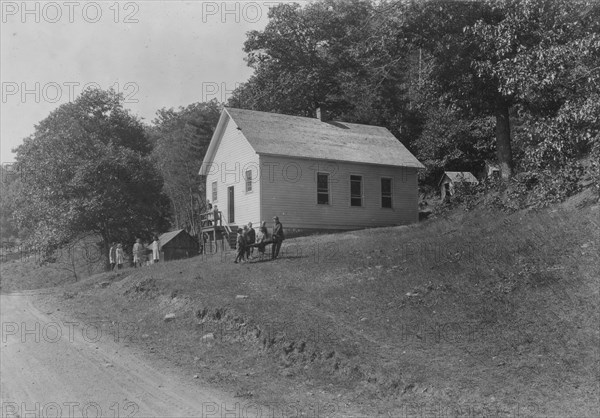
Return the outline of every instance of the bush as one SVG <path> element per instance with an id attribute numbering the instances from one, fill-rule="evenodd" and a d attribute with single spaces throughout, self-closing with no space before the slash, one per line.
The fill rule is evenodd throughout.
<path id="1" fill-rule="evenodd" d="M 534 170 L 522 172 L 516 175 L 508 182 L 492 179 L 485 179 L 477 185 L 459 183 L 455 185 L 455 192 L 450 201 L 445 202 L 436 208 L 433 215 L 440 215 L 452 209 L 461 207 L 468 211 L 481 205 L 504 211 L 511 212 L 526 208 L 542 208 L 565 200 L 590 185 L 598 190 L 599 184 L 599 164 L 596 160 L 586 166 L 580 162 L 574 162 L 559 169 Z"/>

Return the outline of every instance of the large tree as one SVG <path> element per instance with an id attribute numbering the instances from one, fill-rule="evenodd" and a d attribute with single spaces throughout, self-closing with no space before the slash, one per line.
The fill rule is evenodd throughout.
<path id="1" fill-rule="evenodd" d="M 412 2 L 396 8 L 389 25 L 395 29 L 394 36 L 402 38 L 425 54 L 425 59 L 432 63 L 429 75 L 432 87 L 439 96 L 447 99 L 447 103 L 457 106 L 466 117 L 492 115 L 496 120 L 496 144 L 497 156 L 504 178 L 511 177 L 513 169 L 513 161 L 511 145 L 509 111 L 514 99 L 509 95 L 505 95 L 499 90 L 497 79 L 478 73 L 476 63 L 480 60 L 493 60 L 492 53 L 481 47 L 480 42 L 464 30 L 481 20 L 492 26 L 502 19 L 502 14 L 492 8 L 485 2 L 468 2 L 433 0 L 425 2 Z"/>
<path id="2" fill-rule="evenodd" d="M 162 190 L 163 180 L 150 155 L 152 149 L 143 125 L 122 106 L 122 96 L 111 90 L 88 89 L 74 101 L 60 106 L 35 127 L 35 131 L 16 151 L 16 158 L 24 188 L 22 204 L 18 205 L 17 215 L 21 226 L 33 231 L 30 239 L 50 252 L 85 234 L 96 233 L 101 237 L 104 254 L 108 257 L 109 243 L 114 240 L 131 243 L 135 237 L 150 238 L 150 234 L 167 229 L 168 201 Z"/>
<path id="3" fill-rule="evenodd" d="M 529 168 L 559 167 L 589 152 L 591 144 L 599 142 L 600 120 L 600 3 L 595 1 L 551 0 L 494 0 L 490 2 L 492 9 L 502 14 L 503 19 L 494 25 L 480 20 L 466 31 L 475 38 L 490 59 L 476 61 L 474 66 L 481 76 L 497 80 L 499 92 L 505 96 L 511 96 L 516 103 L 524 126 L 518 133 L 525 148 L 525 166 Z"/>
<path id="4" fill-rule="evenodd" d="M 251 32 L 245 44 L 248 64 L 255 70 L 249 81 L 234 92 L 230 105 L 259 110 L 311 116 L 316 106 L 325 104 L 334 116 L 347 121 L 385 126 L 421 158 L 440 168 L 474 168 L 494 151 L 505 179 L 512 177 L 516 157 L 525 169 L 531 161 L 542 165 L 552 158 L 563 165 L 570 158 L 587 153 L 598 141 L 598 36 L 600 20 L 598 2 L 561 0 L 401 1 L 321 0 L 302 7 L 288 4 L 275 7 L 270 12 L 270 21 L 264 31 Z"/>
<path id="5" fill-rule="evenodd" d="M 591 2 L 563 0 L 491 0 L 476 2 L 433 0 L 425 2 L 413 2 L 398 8 L 401 17 L 392 18 L 388 25 L 397 27 L 397 34 L 424 51 L 433 64 L 429 75 L 438 94 L 470 115 L 493 116 L 496 120 L 496 150 L 503 178 L 511 177 L 513 170 L 513 159 L 511 129 L 511 107 L 537 109 L 529 114 L 538 120 L 555 114 L 569 98 L 586 101 L 593 66 L 588 65 L 597 58 L 598 26 L 598 5 Z"/>
<path id="6" fill-rule="evenodd" d="M 198 223 L 201 212 L 206 210 L 205 191 L 205 184 L 198 174 L 202 162 L 220 115 L 221 106 L 215 100 L 205 103 L 196 103 L 177 109 L 158 109 L 153 125 L 149 130 L 151 140 L 154 145 L 153 155 L 165 180 L 164 189 L 171 202 L 173 223 L 176 228 L 186 228 L 193 236 L 199 232 Z"/>
<path id="7" fill-rule="evenodd" d="M 230 106 L 273 112 L 314 117 L 316 107 L 324 107 L 330 117 L 351 122 L 385 126 L 410 147 L 409 140 L 416 136 L 415 129 L 422 122 L 409 108 L 408 87 L 408 74 L 414 61 L 404 59 L 409 51 L 404 42 L 397 42 L 380 31 L 376 7 L 373 2 L 365 0 L 322 0 L 302 7 L 297 4 L 280 4 L 269 11 L 270 20 L 264 31 L 251 31 L 244 45 L 248 65 L 255 70 L 249 81 L 236 90 L 229 102 Z M 393 59 L 395 65 L 386 65 Z"/>
<path id="8" fill-rule="evenodd" d="M 370 2 L 362 0 L 343 1 L 335 0 L 325 0 L 302 7 L 297 4 L 281 4 L 269 10 L 269 22 L 263 31 L 250 31 L 244 45 L 244 50 L 247 54 L 246 63 L 256 71 L 248 82 L 235 91 L 230 101 L 232 105 L 254 109 L 309 116 L 314 116 L 314 110 L 316 106 L 327 104 L 333 112 L 346 105 L 342 97 L 341 84 L 344 79 L 344 72 L 352 72 L 356 65 L 355 57 L 348 53 L 348 46 L 360 38 L 359 28 L 370 14 L 371 6 Z"/>

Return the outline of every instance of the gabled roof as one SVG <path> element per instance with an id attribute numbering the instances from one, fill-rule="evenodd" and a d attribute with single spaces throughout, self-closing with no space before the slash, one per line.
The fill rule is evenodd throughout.
<path id="1" fill-rule="evenodd" d="M 178 229 L 180 230 L 171 231 L 164 233 L 159 236 L 160 247 L 162 247 L 177 236 L 180 233 L 186 231 L 183 229 Z M 152 248 L 152 243 L 151 243 L 146 247 L 148 248 Z"/>
<path id="2" fill-rule="evenodd" d="M 438 188 L 440 184 L 441 184 L 445 177 L 447 177 L 454 183 L 458 183 L 462 182 L 479 184 L 478 181 L 472 173 L 468 172 L 462 172 L 446 171 L 438 183 Z"/>
<path id="3" fill-rule="evenodd" d="M 224 108 L 222 115 L 205 158 L 200 174 L 207 174 L 205 167 L 211 162 L 228 119 L 234 123 L 258 154 L 284 156 L 300 158 L 321 159 L 383 165 L 421 168 L 425 168 L 388 129 L 381 127 L 333 121 L 323 122 L 319 119 L 232 108 Z"/>

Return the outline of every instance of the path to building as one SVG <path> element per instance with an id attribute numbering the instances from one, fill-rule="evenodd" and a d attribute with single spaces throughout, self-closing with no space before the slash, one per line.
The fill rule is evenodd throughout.
<path id="1" fill-rule="evenodd" d="M 84 337 L 83 328 L 53 319 L 50 315 L 35 308 L 26 294 L 2 294 L 0 298 L 0 316 L 2 328 L 0 352 L 0 384 L 1 416 L 9 418 L 24 417 L 155 417 L 220 416 L 227 410 L 237 416 L 243 415 L 241 401 L 213 389 L 201 388 L 194 382 L 190 382 L 165 369 L 160 369 L 138 358 L 132 349 L 114 341 L 113 335 L 98 340 L 92 334 L 94 330 L 88 330 L 88 335 Z"/>

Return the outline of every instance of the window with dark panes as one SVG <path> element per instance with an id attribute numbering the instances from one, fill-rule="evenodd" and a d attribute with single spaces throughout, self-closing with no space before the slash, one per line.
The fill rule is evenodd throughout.
<path id="1" fill-rule="evenodd" d="M 246 192 L 251 192 L 252 190 L 252 172 L 251 170 L 247 170 L 246 173 Z"/>
<path id="2" fill-rule="evenodd" d="M 392 178 L 381 178 L 381 206 L 384 208 L 392 208 Z"/>
<path id="3" fill-rule="evenodd" d="M 329 174 L 325 173 L 317 173 L 317 204 L 329 204 Z"/>
<path id="4" fill-rule="evenodd" d="M 362 206 L 362 176 L 352 175 L 350 177 L 350 200 L 351 206 Z"/>

